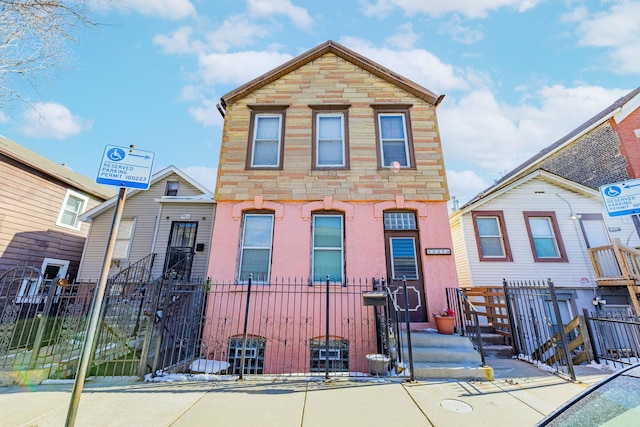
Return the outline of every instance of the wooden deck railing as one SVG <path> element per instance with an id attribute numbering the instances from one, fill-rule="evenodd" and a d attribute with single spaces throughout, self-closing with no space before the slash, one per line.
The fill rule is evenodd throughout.
<path id="1" fill-rule="evenodd" d="M 589 256 L 596 275 L 596 281 L 598 286 L 622 286 L 627 287 L 631 301 L 637 314 L 640 314 L 640 303 L 638 300 L 640 277 L 640 250 L 622 245 L 618 239 L 614 239 L 611 244 L 588 249 Z"/>
<path id="2" fill-rule="evenodd" d="M 509 319 L 504 290 L 502 286 L 491 287 L 479 286 L 475 287 L 460 287 L 464 294 L 476 308 L 479 316 L 486 318 L 486 323 L 492 325 L 495 329 L 495 333 L 504 336 L 506 345 L 513 345 L 512 331 Z"/>

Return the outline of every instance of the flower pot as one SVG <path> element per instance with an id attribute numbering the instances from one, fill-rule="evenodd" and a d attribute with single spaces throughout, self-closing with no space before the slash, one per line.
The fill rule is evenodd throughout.
<path id="1" fill-rule="evenodd" d="M 380 376 L 385 376 L 387 375 L 390 359 L 388 356 L 381 354 L 367 354 L 366 357 L 369 363 L 369 367 L 371 375 Z"/>
<path id="2" fill-rule="evenodd" d="M 455 326 L 455 319 L 456 318 L 452 317 L 434 316 L 436 326 L 438 333 L 450 335 L 454 334 Z"/>

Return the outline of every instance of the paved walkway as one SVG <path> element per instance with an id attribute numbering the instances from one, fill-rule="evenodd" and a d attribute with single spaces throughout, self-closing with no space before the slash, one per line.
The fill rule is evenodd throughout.
<path id="1" fill-rule="evenodd" d="M 276 426 L 281 427 L 346 426 L 387 427 L 395 425 L 456 427 L 461 426 L 532 426 L 555 408 L 592 384 L 607 376 L 608 372 L 581 366 L 577 371 L 580 383 L 571 383 L 522 361 L 494 359 L 487 362 L 494 368 L 496 379 L 490 382 L 464 381 L 422 381 L 415 383 L 371 379 L 367 381 L 336 380 L 331 382 L 307 381 L 292 379 L 206 382 L 152 383 L 105 379 L 87 382 L 84 388 L 77 414 L 76 426 Z M 64 426 L 70 400 L 72 384 L 0 387 L 0 426 Z"/>

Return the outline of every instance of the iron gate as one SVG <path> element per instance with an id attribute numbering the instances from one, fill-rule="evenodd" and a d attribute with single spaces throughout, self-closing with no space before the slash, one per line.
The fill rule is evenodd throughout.
<path id="1" fill-rule="evenodd" d="M 571 352 L 567 351 L 573 331 L 566 331 L 559 308 L 555 287 L 550 278 L 545 281 L 503 281 L 506 299 L 513 336 L 513 343 L 516 353 L 535 362 L 545 363 L 555 369 L 556 373 L 568 376 L 574 381 L 576 380 Z"/>

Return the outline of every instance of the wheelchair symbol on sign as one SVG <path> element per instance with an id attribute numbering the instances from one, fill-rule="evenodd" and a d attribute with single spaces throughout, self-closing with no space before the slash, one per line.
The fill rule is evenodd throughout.
<path id="1" fill-rule="evenodd" d="M 125 151 L 119 148 L 113 148 L 107 152 L 107 156 L 111 161 L 115 161 L 115 162 L 119 161 L 124 160 L 125 156 Z"/>
<path id="2" fill-rule="evenodd" d="M 621 194 L 621 190 L 619 187 L 615 186 L 609 186 L 604 190 L 604 194 L 609 197 L 616 197 L 620 195 Z"/>

